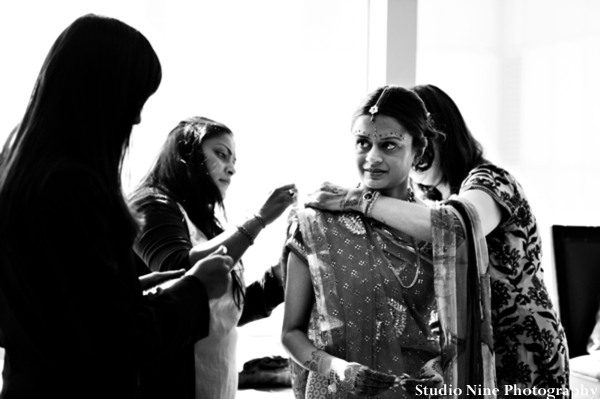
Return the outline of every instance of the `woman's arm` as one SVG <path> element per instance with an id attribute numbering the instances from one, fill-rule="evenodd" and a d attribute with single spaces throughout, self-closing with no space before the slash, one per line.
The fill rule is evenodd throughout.
<path id="1" fill-rule="evenodd" d="M 280 187 L 274 190 L 260 210 L 254 216 L 247 219 L 243 224 L 232 227 L 213 238 L 196 246 L 191 244 L 186 221 L 176 203 L 162 194 L 151 193 L 141 198 L 137 198 L 132 201 L 133 206 L 145 219 L 143 229 L 134 246 L 136 252 L 153 271 L 161 271 L 187 269 L 210 254 L 223 245 L 227 248 L 227 254 L 237 263 L 263 229 L 279 217 L 293 202 L 295 197 L 290 196 L 290 192 L 295 190 L 295 184 Z"/>
<path id="2" fill-rule="evenodd" d="M 261 209 L 252 217 L 248 219 L 242 224 L 227 230 L 216 237 L 208 241 L 193 248 L 189 253 L 190 263 L 192 264 L 208 255 L 223 244 L 228 250 L 227 254 L 237 262 L 263 229 L 282 215 L 285 210 L 295 201 L 296 189 L 295 184 L 289 184 L 277 188 L 271 192 Z"/>
<path id="3" fill-rule="evenodd" d="M 235 226 L 228 229 L 217 236 L 203 243 L 197 245 L 191 248 L 188 255 L 189 263 L 193 264 L 207 256 L 222 245 L 226 247 L 228 255 L 236 262 L 240 260 L 242 256 L 264 228 L 257 217 L 251 217 L 244 222 L 241 226 L 252 237 L 249 237 L 241 231 Z"/>
<path id="4" fill-rule="evenodd" d="M 282 342 L 286 350 L 294 360 L 305 369 L 318 373 L 324 376 L 340 390 L 362 396 L 376 396 L 399 384 L 399 380 L 396 376 L 372 370 L 358 363 L 350 363 L 316 348 L 307 335 L 311 311 L 314 303 L 314 294 L 308 266 L 293 252 L 290 252 L 288 260 L 285 310 L 282 334 Z"/>
<path id="5" fill-rule="evenodd" d="M 488 194 L 484 191 L 476 189 L 469 189 L 471 190 L 461 192 L 458 196 L 469 201 L 476 209 L 481 222 L 483 235 L 486 236 L 490 233 L 501 223 L 502 213 L 500 205 Z"/>
<path id="6" fill-rule="evenodd" d="M 418 239 L 430 242 L 432 241 L 431 228 L 431 220 L 429 208 L 420 205 L 389 197 L 379 196 L 371 208 L 370 216 L 375 219 L 385 224 L 412 236 Z M 481 190 L 473 189 L 460 193 L 458 196 L 471 202 L 476 209 L 482 224 L 483 235 L 486 236 L 498 226 L 501 220 L 501 209 L 497 202 L 489 195 Z"/>
<path id="7" fill-rule="evenodd" d="M 245 298 L 243 311 L 237 326 L 242 326 L 250 322 L 262 319 L 268 317 L 275 308 L 284 301 L 284 292 L 281 279 L 280 266 L 279 264 L 269 268 L 264 274 L 263 278 L 254 282 L 246 287 Z"/>
<path id="8" fill-rule="evenodd" d="M 294 252 L 290 252 L 288 259 L 286 289 L 286 296 L 282 335 L 281 339 L 284 347 L 289 354 L 298 364 L 307 369 L 312 358 L 312 354 L 318 350 L 310 341 L 307 336 L 310 317 L 314 301 L 314 294 L 308 266 Z"/>
<path id="9" fill-rule="evenodd" d="M 418 203 L 410 203 L 406 201 L 379 195 L 370 207 L 369 217 L 373 218 L 389 226 L 423 241 L 432 242 L 431 227 L 430 209 Z M 321 190 L 314 194 L 307 205 L 322 209 L 333 210 L 349 210 L 364 213 L 365 206 L 362 199 L 365 189 L 348 189 L 327 183 L 321 186 Z M 475 207 L 482 222 L 483 234 L 487 235 L 497 227 L 501 220 L 501 208 L 492 197 L 482 190 L 473 189 L 461 192 L 459 196 L 471 202 Z M 354 201 L 348 201 L 348 198 L 358 198 Z M 346 204 L 351 204 L 350 208 Z"/>
<path id="10" fill-rule="evenodd" d="M 406 201 L 388 197 L 379 196 L 373 205 L 369 216 L 389 226 L 405 233 L 417 239 L 432 242 L 430 209 L 420 204 L 410 203 Z"/>

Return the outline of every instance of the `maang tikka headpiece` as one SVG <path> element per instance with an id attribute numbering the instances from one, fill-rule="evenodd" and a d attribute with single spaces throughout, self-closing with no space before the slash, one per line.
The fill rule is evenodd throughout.
<path id="1" fill-rule="evenodd" d="M 385 86 L 377 101 L 375 105 L 374 105 L 368 110 L 371 115 L 370 119 L 372 123 L 373 122 L 374 122 L 376 114 L 379 112 L 379 108 L 384 102 L 389 94 L 389 86 Z"/>

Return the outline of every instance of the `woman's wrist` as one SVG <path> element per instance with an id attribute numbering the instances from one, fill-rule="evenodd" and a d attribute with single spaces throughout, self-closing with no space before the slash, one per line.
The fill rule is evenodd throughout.
<path id="1" fill-rule="evenodd" d="M 367 190 L 363 195 L 363 201 L 362 205 L 364 208 L 363 213 L 365 217 L 370 218 L 375 203 L 379 197 L 381 192 L 377 191 Z"/>
<path id="2" fill-rule="evenodd" d="M 328 388 L 329 392 L 335 392 L 338 388 L 345 392 L 352 392 L 356 388 L 357 376 L 360 369 L 361 365 L 357 363 L 350 363 L 340 358 L 331 355 L 321 350 L 316 350 L 311 355 L 312 359 L 309 363 L 308 367 L 311 371 L 316 372 L 328 378 L 329 384 Z"/>
<path id="3" fill-rule="evenodd" d="M 240 225 L 236 226 L 239 233 L 241 233 L 252 246 L 255 240 L 264 227 L 263 226 L 263 222 L 256 216 L 258 215 L 254 215 L 249 218 Z"/>
<path id="4" fill-rule="evenodd" d="M 331 369 L 331 364 L 335 357 L 327 353 L 322 350 L 316 350 L 311 353 L 311 358 L 306 364 L 307 368 L 311 371 L 316 372 L 324 376 L 329 378 L 330 373 Z"/>
<path id="5" fill-rule="evenodd" d="M 259 222 L 263 229 L 266 228 L 266 223 L 264 218 L 257 213 L 256 213 L 252 216 Z"/>

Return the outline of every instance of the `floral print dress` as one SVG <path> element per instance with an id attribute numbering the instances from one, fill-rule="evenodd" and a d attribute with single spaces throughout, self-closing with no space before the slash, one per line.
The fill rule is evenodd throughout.
<path id="1" fill-rule="evenodd" d="M 461 192 L 474 189 L 487 192 L 502 208 L 502 221 L 486 238 L 488 248 L 492 289 L 492 317 L 494 329 L 494 346 L 498 387 L 504 392 L 509 385 L 508 392 L 514 392 L 514 386 L 520 389 L 536 387 L 543 388 L 569 388 L 568 350 L 564 331 L 544 284 L 541 263 L 542 249 L 538 226 L 522 187 L 507 171 L 489 163 L 475 167 L 463 182 Z"/>

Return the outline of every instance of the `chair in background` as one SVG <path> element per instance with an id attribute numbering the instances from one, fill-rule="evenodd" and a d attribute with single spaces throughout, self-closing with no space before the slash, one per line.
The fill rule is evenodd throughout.
<path id="1" fill-rule="evenodd" d="M 600 388 L 600 356 L 591 356 L 587 350 L 588 341 L 596 323 L 596 315 L 599 311 L 600 303 L 600 227 L 570 226 L 564 226 L 554 225 L 552 229 L 553 244 L 556 270 L 560 317 L 566 333 L 571 361 L 571 385 L 575 387 L 586 386 L 593 388 Z"/>

